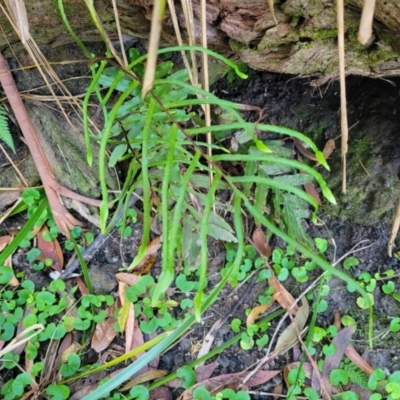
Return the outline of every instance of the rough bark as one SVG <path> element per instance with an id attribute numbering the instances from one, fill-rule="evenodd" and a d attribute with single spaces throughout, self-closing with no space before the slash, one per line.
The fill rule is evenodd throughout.
<path id="1" fill-rule="evenodd" d="M 336 23 L 335 2 L 330 0 L 275 0 L 275 15 L 279 22 L 276 27 L 266 0 L 207 0 L 208 39 L 210 47 L 229 56 L 236 55 L 244 62 L 257 69 L 303 75 L 320 76 L 319 82 L 337 76 L 338 67 L 336 41 Z M 348 73 L 377 77 L 385 77 L 400 74 L 400 7 L 398 0 L 376 0 L 376 7 L 373 39 L 369 45 L 361 46 L 357 40 L 357 32 L 363 0 L 346 0 L 346 53 Z M 56 3 L 51 0 L 25 0 L 29 18 L 31 34 L 40 45 L 61 45 L 71 40 L 60 18 Z M 118 2 L 121 25 L 124 33 L 132 37 L 147 38 L 150 27 L 152 0 L 125 0 Z M 84 1 L 64 0 L 65 9 L 71 25 L 82 40 L 100 40 L 87 10 Z M 116 39 L 115 21 L 110 0 L 95 0 L 94 5 L 108 33 Z M 0 15 L 0 23 L 6 33 L 7 41 L 18 48 L 18 40 L 10 25 L 3 15 Z M 171 20 L 167 14 L 164 25 L 163 38 L 163 45 L 175 43 Z M 195 28 L 198 36 L 199 30 L 199 11 L 198 0 L 194 0 Z M 177 10 L 181 26 L 183 26 L 183 15 L 176 0 Z M 0 37 L 0 46 L 7 47 L 6 37 Z"/>

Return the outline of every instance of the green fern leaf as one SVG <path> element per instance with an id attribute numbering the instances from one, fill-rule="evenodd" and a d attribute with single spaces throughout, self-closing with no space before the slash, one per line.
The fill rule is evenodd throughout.
<path id="1" fill-rule="evenodd" d="M 15 154 L 15 148 L 13 139 L 9 129 L 8 122 L 8 118 L 6 112 L 2 106 L 0 106 L 0 140 L 2 141 L 10 147 Z"/>
<path id="2" fill-rule="evenodd" d="M 341 363 L 342 368 L 348 373 L 351 382 L 356 384 L 362 388 L 366 390 L 368 390 L 368 380 L 366 374 L 354 364 L 350 362 L 345 362 Z"/>

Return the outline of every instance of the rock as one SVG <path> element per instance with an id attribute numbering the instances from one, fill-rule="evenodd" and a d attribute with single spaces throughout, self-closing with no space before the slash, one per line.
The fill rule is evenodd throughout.
<path id="1" fill-rule="evenodd" d="M 100 265 L 96 265 L 92 266 L 89 270 L 89 274 L 95 295 L 105 294 L 109 294 L 114 290 L 118 283 L 115 277 L 115 275 L 118 271 L 120 267 L 119 265 L 107 264 Z"/>

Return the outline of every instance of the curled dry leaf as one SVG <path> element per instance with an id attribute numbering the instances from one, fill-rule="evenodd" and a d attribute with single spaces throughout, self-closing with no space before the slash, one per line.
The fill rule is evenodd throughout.
<path id="1" fill-rule="evenodd" d="M 146 254 L 145 255 L 142 259 L 135 267 L 132 271 L 134 274 L 139 275 L 147 274 L 150 270 L 151 268 L 154 264 L 157 258 L 157 253 L 161 246 L 161 237 L 157 237 L 149 243 Z"/>
<path id="2" fill-rule="evenodd" d="M 268 281 L 269 285 L 273 287 L 275 291 L 273 292 L 278 295 L 276 296 L 276 300 L 281 306 L 287 310 L 289 310 L 295 302 L 295 300 L 293 297 L 285 288 L 279 281 L 276 277 L 274 273 L 272 277 Z M 297 309 L 298 311 L 298 307 L 299 306 L 295 305 L 290 312 L 291 312 L 292 315 L 296 315 Z"/>
<path id="3" fill-rule="evenodd" d="M 272 252 L 270 247 L 266 241 L 266 237 L 261 227 L 257 227 L 253 234 L 253 237 L 252 237 L 254 245 L 259 254 L 265 257 L 270 257 Z"/>
<path id="4" fill-rule="evenodd" d="M 279 295 L 279 293 L 274 293 L 274 294 L 270 303 L 268 304 L 262 304 L 253 308 L 247 318 L 246 322 L 246 326 L 248 327 L 254 324 L 256 320 L 272 306 L 276 300 L 276 299 Z"/>

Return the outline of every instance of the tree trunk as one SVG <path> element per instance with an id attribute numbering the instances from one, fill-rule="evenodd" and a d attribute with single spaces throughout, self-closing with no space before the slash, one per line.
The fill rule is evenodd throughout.
<path id="1" fill-rule="evenodd" d="M 335 2 L 330 0 L 275 0 L 274 9 L 278 23 L 276 27 L 266 0 L 207 0 L 207 14 L 209 47 L 231 57 L 239 58 L 253 68 L 277 72 L 319 77 L 316 84 L 338 76 L 338 62 L 336 42 L 336 11 Z M 357 39 L 357 33 L 361 10 L 364 0 L 346 0 L 345 24 L 346 28 L 346 53 L 347 73 L 377 77 L 386 77 L 400 74 L 400 2 L 396 0 L 376 0 L 375 18 L 373 36 L 370 45 L 362 46 Z M 30 32 L 40 46 L 57 46 L 72 41 L 63 24 L 55 2 L 51 0 L 25 0 L 30 26 Z M 119 17 L 124 35 L 145 39 L 148 38 L 153 0 L 124 0 L 118 2 Z M 100 40 L 84 1 L 64 0 L 66 14 L 72 27 L 80 38 L 84 41 Z M 113 39 L 117 39 L 115 19 L 110 0 L 93 0 L 96 10 L 106 30 Z M 0 46 L 5 47 L 10 43 L 16 52 L 21 46 L 17 37 L 4 15 L 0 15 L 0 23 L 7 36 L 0 37 Z M 162 45 L 176 44 L 170 16 L 165 17 Z M 199 39 L 199 0 L 193 0 L 196 35 Z M 183 14 L 179 5 L 176 1 L 177 12 L 180 25 L 184 26 Z"/>

